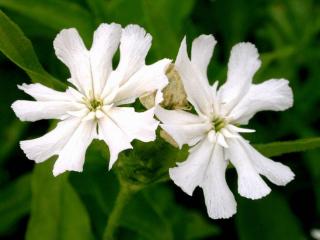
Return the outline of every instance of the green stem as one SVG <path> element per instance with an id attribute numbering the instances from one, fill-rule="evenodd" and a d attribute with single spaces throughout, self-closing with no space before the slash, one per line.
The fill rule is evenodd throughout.
<path id="1" fill-rule="evenodd" d="M 114 240 L 114 234 L 116 230 L 119 225 L 119 221 L 122 215 L 122 213 L 125 207 L 132 197 L 136 191 L 125 184 L 121 184 L 120 187 L 120 192 L 119 192 L 115 202 L 115 205 L 108 219 L 107 225 L 105 229 L 103 239 L 106 240 Z"/>

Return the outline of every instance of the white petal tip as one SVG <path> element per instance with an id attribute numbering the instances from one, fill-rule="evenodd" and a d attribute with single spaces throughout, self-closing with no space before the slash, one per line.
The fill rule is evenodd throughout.
<path id="1" fill-rule="evenodd" d="M 22 121 L 25 121 L 24 117 L 23 119 L 23 114 L 21 114 L 22 110 L 20 104 L 20 100 L 19 100 L 15 101 L 15 102 L 11 104 L 11 108 L 14 112 L 17 117 Z"/>
<path id="2" fill-rule="evenodd" d="M 110 171 L 118 159 L 119 153 L 117 155 L 111 154 L 110 157 L 108 167 L 108 171 Z"/>
<path id="3" fill-rule="evenodd" d="M 275 179 L 270 179 L 273 183 L 279 186 L 284 186 L 288 184 L 289 183 L 294 180 L 295 176 L 295 175 L 290 168 L 282 164 L 278 166 L 278 170 L 279 174 Z"/>
<path id="4" fill-rule="evenodd" d="M 20 147 L 28 159 L 31 160 L 35 161 L 37 163 L 42 161 L 37 161 L 37 158 L 32 154 L 30 153 L 32 152 L 31 149 L 32 146 L 28 143 L 29 141 L 27 140 L 25 141 L 20 141 L 19 146 L 20 144 Z"/>
<path id="5" fill-rule="evenodd" d="M 261 199 L 262 198 L 268 195 L 271 191 L 271 190 L 266 184 L 265 187 L 260 187 L 262 188 L 255 187 L 257 188 L 238 189 L 239 194 L 243 197 L 253 200 Z"/>
<path id="6" fill-rule="evenodd" d="M 212 214 L 208 213 L 208 216 L 212 219 L 228 219 L 235 215 L 237 211 L 236 212 L 236 208 L 234 211 L 227 211 L 221 210 L 220 213 L 216 213 Z"/>
<path id="7" fill-rule="evenodd" d="M 83 172 L 83 168 L 73 168 L 75 167 L 69 168 L 68 166 L 68 169 L 64 168 L 54 167 L 53 171 L 51 172 L 53 172 L 53 176 L 56 177 L 61 174 L 62 174 L 67 171 L 82 172 Z"/>
<path id="8" fill-rule="evenodd" d="M 206 199 L 206 201 L 207 211 L 210 218 L 215 219 L 226 219 L 232 217 L 237 211 L 237 204 L 232 194 L 228 195 L 230 196 L 225 196 L 223 192 L 217 192 L 217 195 L 213 196 L 212 195 L 210 200 Z"/>
<path id="9" fill-rule="evenodd" d="M 254 200 L 262 198 L 269 194 L 271 191 L 270 187 L 269 187 L 257 173 L 254 172 L 250 173 L 249 171 L 245 173 L 246 175 L 239 176 L 238 181 L 238 191 L 241 196 Z"/>
<path id="10" fill-rule="evenodd" d="M 179 167 L 174 167 L 176 168 L 170 168 L 169 171 L 169 175 L 173 182 L 178 186 L 187 194 L 190 196 L 194 195 L 193 194 L 194 188 L 189 186 L 185 184 L 187 182 L 183 180 L 183 176 L 181 176 Z"/>

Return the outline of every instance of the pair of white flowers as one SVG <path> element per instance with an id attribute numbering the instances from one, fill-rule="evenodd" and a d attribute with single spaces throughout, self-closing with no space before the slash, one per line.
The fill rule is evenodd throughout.
<path id="1" fill-rule="evenodd" d="M 157 105 L 163 100 L 161 91 L 168 83 L 165 72 L 171 60 L 163 59 L 151 65 L 145 65 L 145 58 L 151 46 L 152 37 L 142 28 L 136 25 L 130 25 L 123 29 L 117 24 L 111 24 L 101 24 L 95 32 L 91 49 L 87 50 L 77 31 L 73 29 L 62 30 L 54 41 L 54 47 L 57 57 L 70 69 L 71 77 L 67 80 L 73 85 L 64 92 L 55 91 L 40 84 L 23 85 L 18 87 L 33 97 L 36 101 L 17 100 L 12 106 L 15 113 L 22 121 L 36 121 L 42 119 L 56 119 L 60 120 L 55 129 L 37 139 L 22 141 L 21 146 L 27 157 L 38 163 L 58 154 L 53 171 L 55 176 L 66 171 L 82 171 L 86 150 L 94 138 L 102 140 L 108 145 L 110 153 L 109 169 L 113 166 L 121 151 L 132 148 L 131 142 L 135 139 L 146 142 L 154 141 L 156 137 L 155 131 L 159 122 L 154 119 L 154 114 L 162 122 L 161 126 L 181 146 L 185 144 L 191 145 L 189 157 L 176 167 L 169 170 L 171 179 L 190 196 L 198 185 L 203 189 L 208 213 L 211 218 L 228 218 L 236 212 L 236 202 L 225 180 L 225 171 L 230 161 L 236 169 L 238 174 L 238 190 L 241 196 L 253 199 L 261 198 L 269 193 L 270 189 L 259 175 L 263 175 L 276 185 L 284 185 L 293 179 L 294 175 L 288 167 L 266 158 L 256 151 L 239 133 L 244 132 L 253 132 L 253 130 L 237 127 L 247 123 L 256 112 L 264 110 L 284 110 L 292 106 L 293 96 L 287 80 L 272 79 L 260 84 L 252 84 L 252 79 L 260 64 L 258 53 L 254 45 L 247 43 L 240 43 L 233 47 L 229 61 L 227 81 L 218 89 L 218 82 L 210 87 L 206 72 L 216 41 L 211 35 L 202 35 L 193 41 L 190 61 L 187 53 L 186 40 L 182 41 L 175 65 L 181 77 L 189 101 L 194 107 L 196 114 L 180 110 L 166 110 Z M 139 96 L 156 91 L 155 107 L 143 112 L 137 112 L 131 107 L 122 106 L 134 102 Z M 120 44 L 120 61 L 116 68 L 112 68 L 112 59 Z"/>

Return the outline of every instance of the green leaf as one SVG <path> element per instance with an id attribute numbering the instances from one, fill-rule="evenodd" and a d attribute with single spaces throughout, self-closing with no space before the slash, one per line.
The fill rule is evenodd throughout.
<path id="1" fill-rule="evenodd" d="M 272 194 L 265 198 L 259 200 L 253 201 L 247 199 L 241 198 L 237 200 L 238 204 L 238 212 L 236 216 L 236 223 L 240 240 L 257 240 L 255 239 L 264 240 L 286 239 L 295 240 L 301 240 L 306 239 L 297 218 L 293 215 L 288 206 L 288 205 L 283 197 L 275 192 L 272 192 Z"/>
<path id="2" fill-rule="evenodd" d="M 292 141 L 276 142 L 265 144 L 255 144 L 254 147 L 265 156 L 270 157 L 278 156 L 283 154 L 297 152 L 305 151 L 315 149 L 320 147 L 320 138 L 308 138 L 304 139 L 301 139 Z"/>
<path id="3" fill-rule="evenodd" d="M 182 31 L 186 20 L 193 8 L 194 0 L 175 1 L 161 0 L 154 1 L 148 0 L 141 0 L 142 7 L 145 18 L 146 26 L 149 32 L 153 35 L 154 39 L 153 43 L 153 47 L 157 52 L 157 57 L 167 57 L 174 58 L 176 54 L 181 40 L 184 34 Z"/>
<path id="4" fill-rule="evenodd" d="M 29 39 L 27 39 L 19 27 L 13 22 L 0 10 L 0 51 L 13 62 L 25 71 L 32 80 L 33 82 L 37 82 L 41 83 L 50 87 L 54 87 L 62 89 L 64 85 L 49 74 L 45 71 L 39 62 L 31 43 Z"/>
<path id="5" fill-rule="evenodd" d="M 210 218 L 204 218 L 200 213 L 195 210 L 187 209 L 183 207 L 176 202 L 174 198 L 173 193 L 166 185 L 162 184 L 158 184 L 149 188 L 144 191 L 144 196 L 147 200 L 150 205 L 167 224 L 170 227 L 175 239 L 179 240 L 180 239 L 188 240 L 201 239 L 208 237 L 211 237 L 218 234 L 219 230 L 217 226 L 207 220 Z"/>
<path id="6" fill-rule="evenodd" d="M 26 238 L 32 240 L 44 240 L 42 239 L 51 240 L 68 240 L 72 239 L 83 240 L 88 240 L 93 239 L 88 214 L 80 199 L 68 181 L 68 174 L 64 174 L 56 178 L 52 176 L 52 161 L 47 161 L 36 166 L 32 175 L 32 194 L 31 217 L 29 221 Z"/>
<path id="7" fill-rule="evenodd" d="M 0 0 L 0 6 L 4 7 L 11 10 L 15 11 L 44 25 L 55 30 L 59 31 L 63 28 L 76 27 L 87 41 L 91 38 L 92 31 L 94 26 L 92 18 L 89 12 L 84 9 L 79 5 L 68 1 L 46 0 L 47 1 L 39 0 Z"/>
<path id="8" fill-rule="evenodd" d="M 0 164 L 2 164 L 11 151 L 13 151 L 18 144 L 19 141 L 21 137 L 23 131 L 25 130 L 26 126 L 25 124 L 18 120 L 17 120 L 12 121 L 8 127 L 7 125 L 3 132 L 4 139 L 6 139 L 6 141 L 1 144 L 0 147 Z"/>
<path id="9" fill-rule="evenodd" d="M 178 48 L 184 34 L 183 30 L 186 24 L 186 21 L 194 6 L 195 0 L 183 0 L 185 1 L 178 0 L 174 1 L 170 0 L 159 0 L 155 1 L 149 0 L 139 0 L 131 1 L 118 0 L 114 1 L 110 1 L 105 4 L 105 11 L 109 21 L 113 21 L 113 19 L 117 19 L 118 22 L 124 25 L 132 23 L 139 24 L 145 28 L 153 37 L 152 47 L 148 56 L 151 59 L 166 57 L 173 58 L 177 55 Z"/>
<path id="10" fill-rule="evenodd" d="M 167 221 L 167 220 L 159 216 L 157 212 L 153 209 L 152 205 L 147 201 L 143 195 L 143 193 L 138 193 L 140 194 L 135 195 L 126 207 L 121 218 L 120 226 L 130 229 L 132 231 L 137 233 L 142 236 L 146 239 L 151 240 L 162 240 L 164 239 L 169 240 L 173 240 L 174 238 L 173 234 Z M 121 237 L 118 238 L 121 239 Z"/>
<path id="11" fill-rule="evenodd" d="M 0 191 L 0 235 L 5 233 L 20 219 L 26 215 L 30 210 L 31 194 L 30 181 L 31 179 L 30 174 L 26 174 L 16 180 L 6 187 Z"/>
<path id="12" fill-rule="evenodd" d="M 96 18 L 96 20 L 101 22 L 105 21 L 106 15 L 106 1 L 102 0 L 86 0 L 87 5 L 89 6 L 91 10 L 94 14 Z"/>
<path id="13" fill-rule="evenodd" d="M 0 116 L 6 116 L 1 118 L 0 119 L 0 139 L 6 139 L 0 143 L 0 166 L 4 166 L 4 163 L 11 158 L 12 154 L 18 153 L 16 149 L 24 131 L 26 128 L 27 124 L 20 121 L 16 117 L 10 106 L 17 99 L 18 99 L 25 94 L 15 86 L 21 82 L 21 78 L 25 77 L 25 74 L 21 71 L 17 71 L 16 67 L 10 68 L 2 67 L 4 68 L 0 68 L 1 83 L 0 94 Z M 0 184 L 4 176 L 4 174 L 0 174 Z"/>

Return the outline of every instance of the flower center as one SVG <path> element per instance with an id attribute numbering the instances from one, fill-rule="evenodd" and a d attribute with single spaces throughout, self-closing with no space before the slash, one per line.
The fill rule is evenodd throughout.
<path id="1" fill-rule="evenodd" d="M 94 99 L 96 98 L 89 100 L 86 101 L 86 104 L 89 110 L 91 111 L 95 111 L 102 108 L 103 104 L 103 101 L 100 99 Z"/>
<path id="2" fill-rule="evenodd" d="M 228 124 L 226 120 L 223 118 L 219 117 L 215 117 L 212 122 L 213 127 L 215 131 L 215 132 L 219 132 L 222 129 Z"/>

